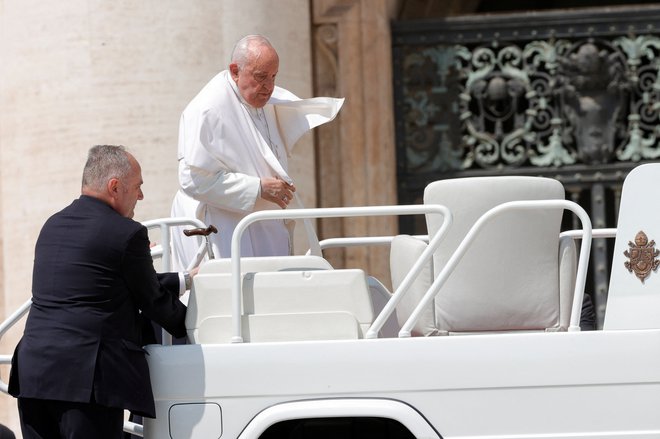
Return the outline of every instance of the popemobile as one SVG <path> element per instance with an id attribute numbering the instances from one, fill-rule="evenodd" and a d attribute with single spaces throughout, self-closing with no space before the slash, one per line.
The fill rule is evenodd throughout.
<path id="1" fill-rule="evenodd" d="M 423 205 L 256 211 L 244 218 L 233 233 L 231 259 L 209 259 L 202 237 L 199 258 L 205 257 L 189 295 L 187 319 L 188 344 L 172 345 L 166 336 L 163 344 L 146 346 L 157 415 L 142 425 L 126 422 L 125 430 L 149 439 L 237 438 L 241 439 L 382 438 L 507 439 L 660 438 L 660 253 L 655 240 L 660 239 L 660 201 L 647 195 L 660 185 L 660 164 L 644 164 L 631 171 L 624 184 L 616 229 L 592 229 L 590 218 L 580 206 L 567 200 L 561 182 L 541 177 L 480 177 L 435 181 L 425 188 Z M 302 219 L 385 215 L 425 215 L 429 236 L 364 237 L 336 238 L 312 243 L 307 254 L 287 257 L 241 258 L 239 241 L 249 224 L 272 218 Z M 607 306 L 602 330 L 580 331 L 580 320 L 592 239 L 615 238 Z M 322 256 L 326 247 L 389 244 L 392 292 L 360 268 L 333 268 Z M 185 224 L 202 230 L 208 226 L 195 220 L 174 218 L 145 222 L 148 228 L 161 230 L 162 244 L 152 250 L 165 269 L 170 265 L 170 227 Z M 27 302 L 0 326 L 0 335 L 20 321 L 31 305 Z M 579 219 L 580 230 L 560 231 L 565 211 Z M 10 363 L 11 355 L 3 355 L 2 363 Z"/>

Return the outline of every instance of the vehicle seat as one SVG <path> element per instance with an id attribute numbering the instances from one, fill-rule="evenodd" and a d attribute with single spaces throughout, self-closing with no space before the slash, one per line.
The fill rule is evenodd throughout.
<path id="1" fill-rule="evenodd" d="M 559 239 L 563 211 L 555 209 L 506 212 L 489 222 L 478 236 L 436 297 L 432 308 L 426 309 L 413 328 L 413 335 L 438 335 L 498 331 L 549 331 L 566 330 L 569 324 L 577 262 L 575 244 L 571 238 Z M 564 199 L 564 189 L 561 183 L 552 179 L 536 177 L 505 176 L 450 179 L 433 182 L 426 187 L 424 194 L 424 204 L 443 204 L 453 213 L 453 223 L 434 255 L 432 263 L 426 267 L 399 304 L 396 311 L 399 322 L 403 324 L 474 223 L 488 210 L 504 202 L 520 200 Z M 405 235 L 394 237 L 391 249 L 391 263 L 392 283 L 395 290 L 427 245 L 424 241 Z M 429 238 L 433 237 L 442 223 L 442 218 L 437 215 L 426 215 Z"/>
<path id="2" fill-rule="evenodd" d="M 247 272 L 243 276 L 242 338 L 247 342 L 354 339 L 361 338 L 371 324 L 374 316 L 367 279 L 363 270 L 353 269 L 334 270 L 298 270 L 270 272 Z M 232 339 L 231 273 L 203 273 L 194 277 L 186 319 L 188 337 L 192 343 L 228 343 Z"/>

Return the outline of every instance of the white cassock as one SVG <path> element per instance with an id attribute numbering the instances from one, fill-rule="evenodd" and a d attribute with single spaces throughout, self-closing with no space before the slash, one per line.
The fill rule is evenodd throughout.
<path id="1" fill-rule="evenodd" d="M 260 178 L 265 177 L 278 177 L 288 182 L 294 183 L 287 173 L 287 161 L 294 145 L 303 134 L 315 127 L 334 119 L 345 100 L 325 97 L 302 99 L 277 86 L 268 102 L 261 110 L 250 106 L 241 98 L 229 71 L 225 70 L 216 75 L 185 108 L 180 119 L 178 151 L 180 189 L 175 196 L 171 213 L 173 217 L 197 218 L 206 224 L 216 226 L 220 232 L 210 236 L 215 257 L 230 257 L 231 236 L 235 227 L 242 218 L 253 211 L 281 208 L 260 197 Z M 241 256 L 264 256 L 287 255 L 291 253 L 291 240 L 289 230 L 283 220 L 270 220 L 253 223 L 243 235 L 241 242 Z M 187 237 L 175 230 L 172 234 L 175 269 L 185 269 L 193 259 L 199 243 L 197 239 Z"/>

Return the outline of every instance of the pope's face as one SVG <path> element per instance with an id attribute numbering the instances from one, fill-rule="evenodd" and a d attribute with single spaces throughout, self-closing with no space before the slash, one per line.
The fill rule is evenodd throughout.
<path id="1" fill-rule="evenodd" d="M 236 83 L 240 93 L 244 100 L 251 106 L 257 108 L 262 108 L 268 101 L 273 92 L 275 85 L 275 79 L 278 72 L 279 64 L 279 59 L 275 50 L 269 47 L 262 46 L 260 55 L 257 57 L 252 56 L 243 68 L 239 69 L 238 65 L 233 63 L 230 66 L 230 71 L 233 79 Z"/>

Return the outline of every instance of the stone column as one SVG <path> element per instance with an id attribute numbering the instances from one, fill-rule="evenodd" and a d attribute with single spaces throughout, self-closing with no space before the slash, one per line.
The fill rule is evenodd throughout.
<path id="1" fill-rule="evenodd" d="M 397 2 L 390 0 L 359 1 L 355 0 L 313 0 L 313 12 L 315 55 L 315 78 L 318 94 L 330 94 L 347 97 L 337 124 L 318 129 L 317 164 L 319 183 L 319 204 L 324 207 L 376 205 L 396 205 L 396 176 L 392 84 L 391 49 L 389 22 L 394 15 Z M 323 238 L 342 236 L 374 236 L 395 234 L 397 230 L 397 219 L 388 217 L 373 217 L 368 218 L 321 221 L 320 230 Z M 361 247 L 327 253 L 334 266 L 362 267 L 385 283 L 389 285 L 389 248 Z"/>

